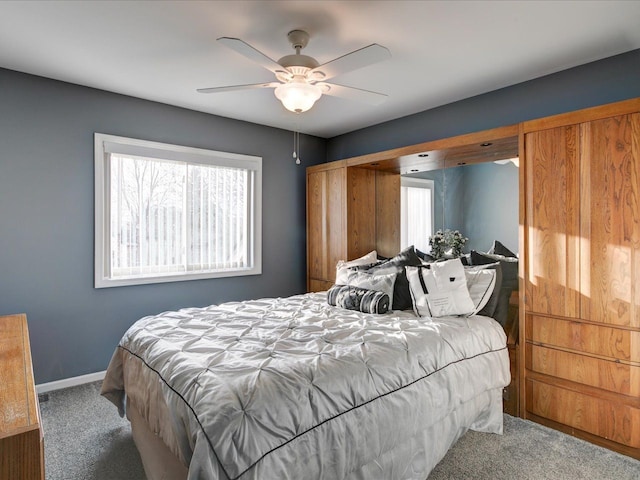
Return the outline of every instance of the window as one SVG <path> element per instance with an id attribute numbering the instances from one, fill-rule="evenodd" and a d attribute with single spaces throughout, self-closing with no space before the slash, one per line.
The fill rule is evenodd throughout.
<path id="1" fill-rule="evenodd" d="M 423 252 L 430 252 L 429 238 L 433 233 L 434 203 L 434 184 L 433 180 L 414 178 L 402 177 L 401 182 L 401 248 L 405 248 L 412 245 Z"/>
<path id="2" fill-rule="evenodd" d="M 261 158 L 145 141 L 95 133 L 95 288 L 230 276 L 261 274 Z"/>

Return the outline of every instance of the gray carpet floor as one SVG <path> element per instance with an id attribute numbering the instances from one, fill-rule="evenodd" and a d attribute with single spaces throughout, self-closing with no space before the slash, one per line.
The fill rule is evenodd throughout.
<path id="1" fill-rule="evenodd" d="M 428 480 L 490 479 L 501 480 L 567 480 L 578 479 L 601 480 L 640 480 L 640 461 L 610 451 L 525 420 L 505 415 L 505 431 L 503 436 L 473 432 L 465 434 L 431 473 Z M 145 480 L 140 458 L 132 440 L 128 422 L 118 416 L 116 408 L 99 395 L 100 381 L 49 393 L 49 400 L 40 404 L 45 437 L 46 480 Z"/>

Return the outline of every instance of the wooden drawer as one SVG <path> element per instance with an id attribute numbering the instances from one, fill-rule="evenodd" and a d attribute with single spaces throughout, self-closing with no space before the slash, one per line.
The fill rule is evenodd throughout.
<path id="1" fill-rule="evenodd" d="M 309 282 L 309 292 L 317 292 L 324 291 L 330 289 L 333 284 L 332 282 L 328 281 L 314 279 L 310 279 Z"/>
<path id="2" fill-rule="evenodd" d="M 532 371 L 572 381 L 617 393 L 634 396 L 640 396 L 640 366 L 635 366 L 588 356 L 535 345 L 529 345 L 526 352 L 526 368 Z"/>
<path id="3" fill-rule="evenodd" d="M 631 406 L 605 399 L 529 379 L 527 383 L 527 411 L 533 414 L 612 441 L 633 448 L 640 448 L 640 409 Z"/>
<path id="4" fill-rule="evenodd" d="M 596 325 L 573 320 L 527 314 L 526 331 L 526 341 L 569 349 L 578 352 L 583 352 L 616 359 L 640 363 L 640 332 L 612 327 Z"/>

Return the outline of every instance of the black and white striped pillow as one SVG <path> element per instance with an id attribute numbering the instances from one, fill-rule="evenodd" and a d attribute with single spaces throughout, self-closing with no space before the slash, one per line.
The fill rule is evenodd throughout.
<path id="1" fill-rule="evenodd" d="M 351 310 L 359 311 L 364 313 L 381 314 L 388 312 L 390 305 L 390 300 L 388 295 L 382 292 L 346 285 L 334 285 L 327 293 L 327 300 L 330 305 Z"/>
<path id="2" fill-rule="evenodd" d="M 388 273 L 382 274 L 350 269 L 340 269 L 337 273 L 335 285 L 347 285 L 364 289 L 369 290 L 379 291 L 387 294 L 393 306 L 394 287 L 396 280 L 396 273 Z"/>

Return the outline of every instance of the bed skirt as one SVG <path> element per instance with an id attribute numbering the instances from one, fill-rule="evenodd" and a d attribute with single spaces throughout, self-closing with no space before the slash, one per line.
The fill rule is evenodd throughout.
<path id="1" fill-rule="evenodd" d="M 445 417 L 417 435 L 389 451 L 381 459 L 383 463 L 375 462 L 363 466 L 347 478 L 351 480 L 369 480 L 375 478 L 406 480 L 425 480 L 428 475 L 460 437 L 470 429 L 476 431 L 497 434 L 502 434 L 503 425 L 502 400 L 502 388 L 485 393 L 461 405 Z M 186 480 L 188 476 L 188 468 L 150 428 L 139 411 L 127 400 L 127 417 L 131 423 L 133 439 L 141 457 L 147 480 Z"/>

